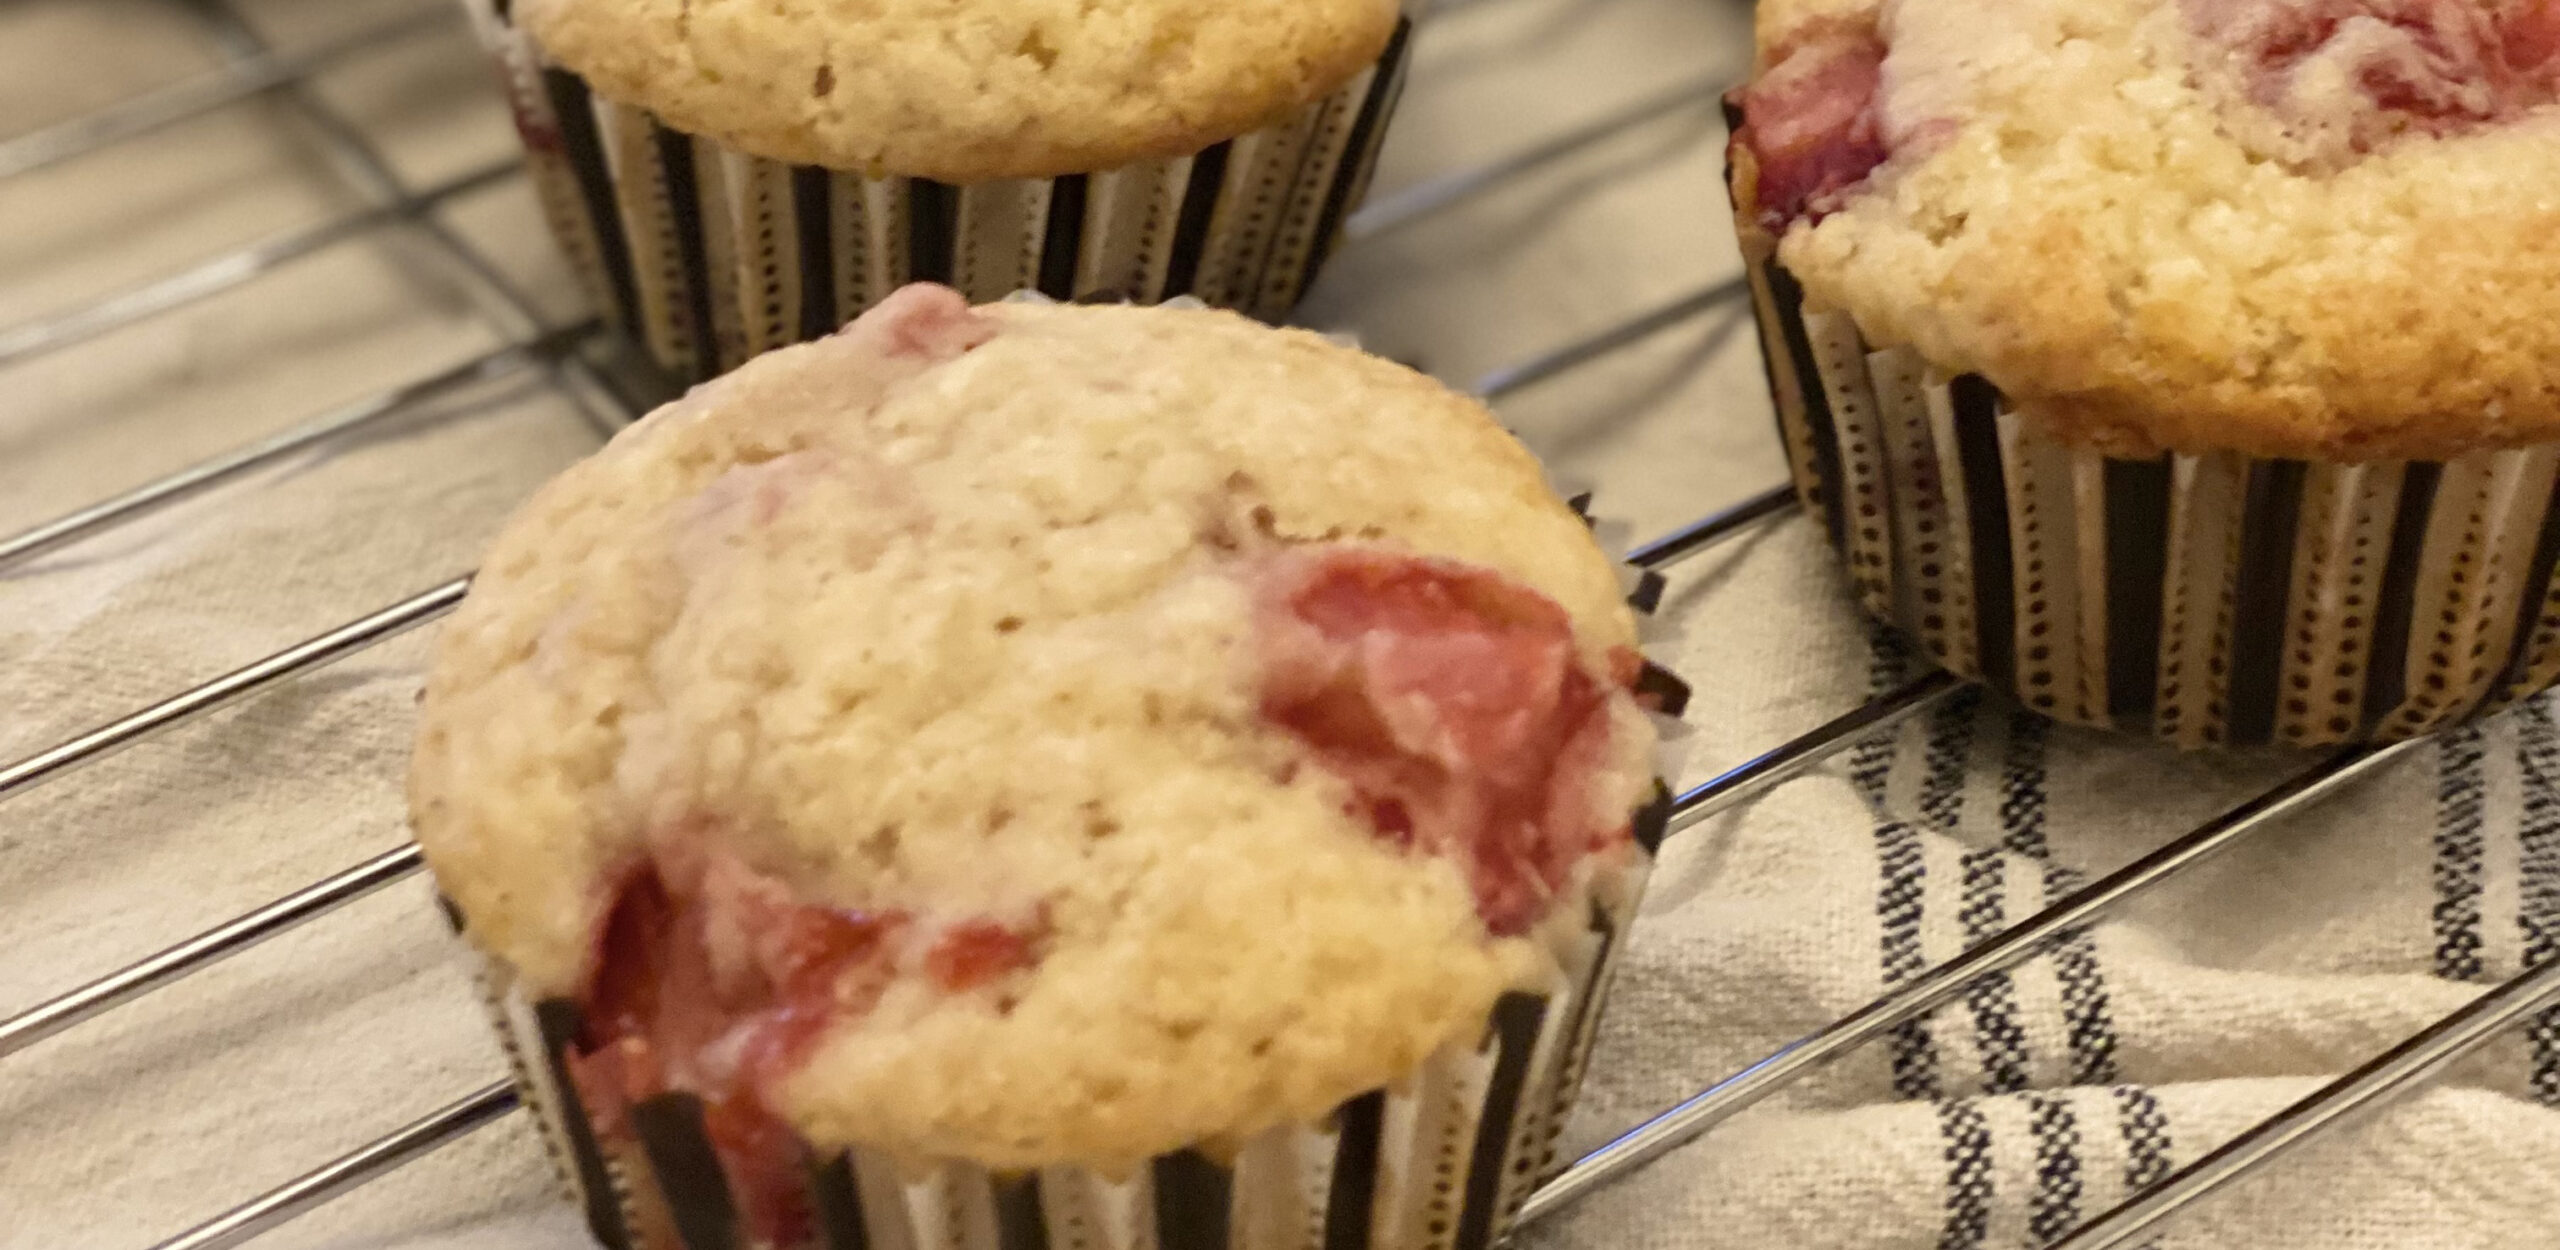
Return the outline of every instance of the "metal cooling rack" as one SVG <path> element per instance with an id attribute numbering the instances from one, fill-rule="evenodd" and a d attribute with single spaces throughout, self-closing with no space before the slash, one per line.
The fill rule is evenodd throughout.
<path id="1" fill-rule="evenodd" d="M 608 433 L 646 409 L 651 384 L 590 357 L 606 340 L 594 319 L 551 326 L 488 257 L 431 215 L 436 206 L 521 175 L 513 160 L 484 165 L 424 187 L 407 186 L 364 132 L 306 88 L 318 71 L 462 20 L 442 3 L 287 54 L 270 49 L 225 0 L 181 0 L 204 20 L 225 61 L 217 71 L 0 143 L 0 183 L 265 94 L 301 115 L 365 208 L 276 236 L 32 323 L 0 329 L 0 366 L 27 360 L 205 299 L 332 246 L 394 228 L 413 231 L 505 345 L 449 368 L 314 416 L 297 426 L 0 540 L 0 572 L 112 530 L 162 507 L 481 381 L 538 373 Z M 1535 1222 L 1707 1131 L 1817 1067 L 1959 997 L 1978 979 L 2019 966 L 2053 942 L 2418 748 L 2406 744 L 2348 749 L 2193 829 L 1812 1034 L 1792 1041 L 1579 1160 L 1528 1199 L 1521 1219 Z M 2102 1250 L 2134 1244 L 2165 1218 L 2369 1107 L 2412 1090 L 2507 1029 L 2560 1002 L 2560 960 L 2506 982 L 2051 1244 L 2058 1250 Z M 468 575 L 430 588 L 237 670 L 154 703 L 0 769 L 2 803 L 165 731 L 434 621 L 462 601 Z M 0 1060 L 421 871 L 423 859 L 412 844 L 377 856 L 0 1022 Z M 519 1109 L 517 1092 L 498 1081 L 163 1242 L 155 1250 L 206 1250 L 237 1245 Z M 1424 219 L 1656 118 L 1707 105 L 1724 84 L 1700 80 L 1640 101 L 1558 137 L 1374 202 L 1347 224 L 1354 240 Z M 1935 673 L 1879 697 L 1677 796 L 1670 829 L 1677 833 L 1795 777 L 1859 740 L 1935 707 L 1963 686 Z M 1481 377 L 1473 389 L 1489 400 L 1567 373 L 1744 296 L 1738 276 L 1631 317 L 1607 330 Z M 1782 485 L 1634 548 L 1629 561 L 1654 573 L 1797 509 Z"/>

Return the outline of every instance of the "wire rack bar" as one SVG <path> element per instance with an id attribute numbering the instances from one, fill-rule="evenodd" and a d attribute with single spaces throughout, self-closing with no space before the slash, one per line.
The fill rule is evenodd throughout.
<path id="1" fill-rule="evenodd" d="M 1498 399 L 1561 374 L 1577 366 L 1630 345 L 1744 295 L 1748 289 L 1747 278 L 1735 277 L 1678 299 L 1583 340 L 1514 366 L 1498 369 L 1481 377 L 1471 389 L 1485 400 Z"/>
<path id="2" fill-rule="evenodd" d="M 208 967 L 409 876 L 424 865 L 418 848 L 413 843 L 383 854 L 44 1003 L 0 1023 L 0 1059 L 174 981 Z"/>
<path id="3" fill-rule="evenodd" d="M 543 319 L 533 302 L 480 253 L 430 212 L 402 208 L 418 199 L 363 131 L 312 92 L 305 81 L 286 83 L 281 98 L 310 125 L 343 176 L 381 210 L 388 211 L 428 245 L 429 256 L 465 290 L 479 314 L 503 339 L 523 342 L 544 331 Z M 570 399 L 599 431 L 609 432 L 638 414 L 582 360 L 572 355 L 556 359 L 550 367 L 565 383 Z M 189 0 L 216 41 L 240 58 L 253 58 L 270 54 L 260 35 L 241 17 L 230 0 Z"/>
<path id="4" fill-rule="evenodd" d="M 160 1244 L 153 1250 L 227 1250 L 270 1230 L 351 1189 L 464 1136 L 519 1108 L 520 1097 L 509 1082 L 500 1082 L 484 1087 L 376 1141 Z"/>
<path id="5" fill-rule="evenodd" d="M 88 733 L 58 747 L 0 769 L 0 801 L 305 670 L 329 663 L 441 616 L 458 603 L 468 584 L 467 576 L 431 590 Z M 529 339 L 540 331 L 539 318 L 528 299 L 458 237 L 421 213 L 411 221 L 450 269 L 476 296 L 483 312 L 508 338 Z M 342 117 L 310 97 L 297 77 L 267 85 L 291 85 L 290 101 L 314 126 L 349 177 L 390 211 L 418 198 L 407 191 L 377 151 Z M 556 361 L 573 401 L 601 427 L 629 418 L 629 410 L 598 411 L 596 397 L 619 398 L 590 368 L 570 354 Z M 219 40 L 247 63 L 270 55 L 238 16 L 217 0 L 202 0 L 193 5 Z"/>
<path id="6" fill-rule="evenodd" d="M 1974 981 L 2025 962 L 2045 946 L 2237 843 L 2243 838 L 2418 749 L 2418 741 L 2350 749 L 2236 807 L 1805 1038 L 1797 1040 L 1590 1153 L 1528 1199 L 1520 1216 L 1524 1222 L 1540 1219 L 1643 1166 L 1827 1062 L 1960 995 Z"/>
<path id="7" fill-rule="evenodd" d="M 185 121 L 305 76 L 350 56 L 418 33 L 449 26 L 449 18 L 440 10 L 425 9 L 402 18 L 333 39 L 298 52 L 237 58 L 223 68 L 63 123 L 0 141 L 0 179 L 21 175 Z"/>
<path id="8" fill-rule="evenodd" d="M 1934 671 L 1675 797 L 1667 834 L 1683 831 L 1804 773 L 1866 736 L 1890 729 L 1930 709 L 1966 687 L 1966 682 L 1942 671 Z"/>
<path id="9" fill-rule="evenodd" d="M 415 216 L 445 202 L 518 174 L 520 162 L 510 160 L 482 166 L 419 193 L 393 202 L 280 234 L 72 309 L 0 332 L 0 367 L 81 343 L 238 287 L 266 273 L 392 222 Z"/>
<path id="10" fill-rule="evenodd" d="M 2118 1206 L 2054 1244 L 2050 1250 L 2120 1250 L 2146 1235 L 2160 1221 L 2256 1170 L 2349 1117 L 2407 1095 L 2515 1025 L 2560 1002 L 2560 962 L 2551 962 L 2506 982 L 2358 1068 L 2249 1129 L 2152 1188 Z"/>
<path id="11" fill-rule="evenodd" d="M 417 197 L 374 144 L 355 124 L 313 92 L 305 80 L 285 84 L 279 98 L 310 126 L 342 177 L 379 208 L 395 210 Z M 431 244 L 434 257 L 475 297 L 478 310 L 504 337 L 520 340 L 541 330 L 541 320 L 530 299 L 468 245 L 428 213 L 409 214 L 411 230 Z M 270 54 L 262 37 L 238 12 L 232 0 L 186 0 L 215 40 L 237 57 L 251 58 Z"/>
<path id="12" fill-rule="evenodd" d="M 289 677 L 329 663 L 399 635 L 446 614 L 459 604 L 469 585 L 468 576 L 450 581 L 91 731 L 0 770 L 0 802 L 97 761 L 202 714 L 224 707 Z"/>
<path id="13" fill-rule="evenodd" d="M 0 570 L 113 527 L 136 519 L 240 475 L 469 386 L 505 378 L 554 359 L 596 335 L 601 324 L 591 319 L 551 332 L 531 342 L 514 344 L 479 355 L 444 371 L 341 406 L 288 429 L 0 541 Z"/>
<path id="14" fill-rule="evenodd" d="M 1630 549 L 1627 561 L 1640 568 L 1656 569 L 1673 565 L 1744 529 L 1786 513 L 1797 505 L 1797 496 L 1791 486 L 1779 486 L 1752 496 L 1743 502 L 1692 523 L 1662 537 Z"/>
<path id="15" fill-rule="evenodd" d="M 1727 73 L 1719 73 L 1689 81 L 1638 101 L 1584 125 L 1490 163 L 1372 199 L 1366 207 L 1351 214 L 1345 224 L 1345 239 L 1355 241 L 1386 233 L 1453 206 L 1512 179 L 1534 171 L 1630 128 L 1717 99 L 1730 84 Z"/>

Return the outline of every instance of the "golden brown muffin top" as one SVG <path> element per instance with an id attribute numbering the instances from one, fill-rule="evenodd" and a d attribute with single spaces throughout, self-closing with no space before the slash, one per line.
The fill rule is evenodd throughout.
<path id="1" fill-rule="evenodd" d="M 1760 8 L 1761 73 L 1739 97 L 1751 118 L 1737 153 L 1754 223 L 1817 305 L 1847 310 L 1874 341 L 1911 344 L 1946 367 L 1980 373 L 2070 439 L 2125 454 L 2223 451 L 2329 460 L 2434 458 L 2560 438 L 2560 4 L 2531 0 L 1771 0 Z"/>
<path id="2" fill-rule="evenodd" d="M 1626 814 L 1651 789 L 1653 729 L 1613 674 L 1637 639 L 1610 560 L 1482 407 L 1413 372 L 1318 338 L 1208 311 L 1003 305 L 974 311 L 947 289 L 911 286 L 837 336 L 770 354 L 649 417 L 543 490 L 510 525 L 439 643 L 409 790 L 417 836 L 471 938 L 539 996 L 581 996 L 596 1027 L 614 1024 L 609 999 L 669 998 L 651 983 L 617 992 L 686 914 L 715 972 L 673 1007 L 716 1011 L 815 969 L 832 1003 L 796 1067 L 760 1087 L 809 1141 L 1011 1166 L 1131 1161 L 1196 1140 L 1320 1120 L 1342 1099 L 1400 1078 L 1452 1041 L 1472 1046 L 1497 995 L 1554 977 L 1554 924 L 1581 933 L 1586 870 L 1626 860 Z M 1441 836 L 1465 821 L 1505 848 L 1554 851 L 1537 879 Z M 1544 746 L 1526 709 L 1570 704 L 1574 733 Z M 1344 614 L 1426 620 L 1417 629 L 1337 630 Z M 1556 781 L 1527 804 L 1502 795 L 1550 769 Z"/>
<path id="3" fill-rule="evenodd" d="M 648 110 L 679 129 L 714 137 L 762 157 L 859 173 L 965 182 L 1106 170 L 1142 160 L 1186 154 L 1251 131 L 1337 89 L 1380 55 L 1398 18 L 1395 0 L 573 0 L 517 0 L 517 19 L 551 58 L 584 77 L 606 98 Z"/>

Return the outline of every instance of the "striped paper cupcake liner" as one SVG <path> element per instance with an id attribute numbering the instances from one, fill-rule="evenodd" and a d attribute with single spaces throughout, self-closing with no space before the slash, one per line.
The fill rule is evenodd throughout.
<path id="1" fill-rule="evenodd" d="M 593 300 L 675 378 L 698 381 L 733 368 L 762 351 L 828 334 L 908 281 L 940 281 L 982 303 L 1025 288 L 1063 299 L 1111 298 L 1150 303 L 1186 294 L 1272 322 L 1286 316 L 1313 281 L 1366 190 L 1386 127 L 1402 90 L 1413 23 L 1428 0 L 1412 0 L 1380 60 L 1328 97 L 1270 126 L 1186 156 L 1061 177 L 952 185 L 919 178 L 882 178 L 760 159 L 593 94 L 582 78 L 549 63 L 531 39 L 508 21 L 506 0 L 463 0 L 483 41 L 498 61 L 543 213 Z"/>
<path id="2" fill-rule="evenodd" d="M 2478 453 L 2451 460 L 2344 464 L 2217 454 L 2121 459 L 2061 443 L 1979 376 L 1941 370 L 1908 346 L 1872 343 L 1846 313 L 1809 304 L 1763 229 L 1739 223 L 1780 434 L 1800 497 L 1826 528 L 1865 610 L 1907 633 L 1935 663 L 2064 721 L 2149 733 L 2187 747 L 2280 743 L 2307 746 L 2412 738 L 2507 705 L 2560 681 L 2560 498 L 2560 445 Z"/>
<path id="3" fill-rule="evenodd" d="M 1485 1250 L 1504 1241 L 1531 1191 L 1561 1171 L 1560 1141 L 1593 1053 L 1603 1008 L 1655 854 L 1669 831 L 1673 795 L 1662 780 L 1631 821 L 1637 853 L 1587 884 L 1584 923 L 1543 927 L 1552 961 L 1546 985 L 1501 996 L 1477 1037 L 1448 1046 L 1396 1084 L 1351 1098 L 1323 1123 L 1273 1129 L 1242 1142 L 1170 1152 L 1123 1171 L 1061 1166 L 1007 1174 L 962 1161 L 898 1160 L 861 1148 L 828 1153 L 805 1147 L 800 1185 L 814 1228 L 804 1245 L 831 1250 Z M 625 1132 L 607 1132 L 582 1104 L 571 1070 L 583 1022 L 575 1001 L 528 998 L 502 964 L 482 958 L 479 982 L 527 1106 L 535 1113 L 562 1184 L 600 1243 L 614 1250 L 773 1250 L 750 1234 L 710 1139 L 699 1098 L 671 1093 L 631 1107 Z M 1671 672 L 1647 658 L 1633 688 L 1665 736 L 1656 763 L 1662 777 L 1677 775 L 1689 687 Z M 1658 575 L 1628 570 L 1630 602 L 1649 619 L 1663 586 Z M 1576 495 L 1573 508 L 1589 522 L 1588 496 Z M 444 912 L 459 934 L 463 917 L 448 904 Z"/>
<path id="4" fill-rule="evenodd" d="M 1537 993 L 1506 993 L 1473 1044 L 1449 1046 L 1399 1084 L 1350 1099 L 1324 1124 L 1274 1129 L 1222 1150 L 1203 1147 L 1161 1155 L 1125 1172 L 1058 1166 L 1008 1175 L 959 1161 L 898 1161 L 870 1151 L 810 1152 L 800 1179 L 814 1228 L 806 1246 L 960 1250 L 1480 1250 L 1500 1240 L 1533 1187 L 1556 1171 L 1558 1141 L 1593 1045 L 1600 1004 L 1641 886 L 1641 866 L 1595 888 L 1587 925 L 1556 944 L 1553 980 Z M 570 1066 L 580 1030 L 579 1008 L 568 1000 L 529 1001 L 495 962 L 483 961 L 482 985 L 529 1107 L 536 1113 L 561 1179 L 600 1243 L 616 1250 L 746 1250 L 756 1247 L 707 1133 L 700 1099 L 672 1093 L 632 1106 L 623 1131 L 602 1131 L 581 1104 Z M 1649 819 L 1649 846 L 1669 808 L 1660 802 Z"/>

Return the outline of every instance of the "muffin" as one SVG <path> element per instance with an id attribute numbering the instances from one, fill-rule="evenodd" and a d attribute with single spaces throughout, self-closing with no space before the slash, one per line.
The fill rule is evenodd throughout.
<path id="1" fill-rule="evenodd" d="M 2540 0 L 1769 0 L 1760 6 L 1755 78 L 1730 96 L 1730 185 L 1784 439 L 1799 491 L 1830 529 L 1866 609 L 1907 630 L 1936 661 L 2066 720 L 2153 733 L 2183 744 L 2330 743 L 2414 736 L 2517 700 L 2560 677 L 2560 528 L 2552 508 L 2560 412 L 2560 5 Z"/>
<path id="2" fill-rule="evenodd" d="M 1394 0 L 1121 0 L 1102 6 L 1047 0 L 707 3 L 673 0 L 464 0 L 499 65 L 545 213 L 593 297 L 677 377 L 704 379 L 767 349 L 829 333 L 909 280 L 947 283 L 982 301 L 1029 289 L 1063 300 L 1097 296 L 1148 303 L 1186 295 L 1276 321 L 1299 300 L 1362 195 L 1401 86 L 1411 15 Z"/>
<path id="3" fill-rule="evenodd" d="M 1618 570 L 1525 452 L 1470 399 L 1326 339 L 1206 309 L 969 304 L 949 288 L 911 286 L 828 339 L 779 350 L 647 417 L 539 493 L 509 525 L 437 646 L 409 788 L 415 830 L 457 926 L 480 953 L 525 1085 L 600 1239 L 614 1246 L 1485 1246 L 1544 1172 L 1582 1065 L 1607 972 L 1665 818 L 1654 718 L 1681 690 L 1643 659 Z"/>

